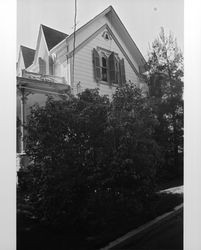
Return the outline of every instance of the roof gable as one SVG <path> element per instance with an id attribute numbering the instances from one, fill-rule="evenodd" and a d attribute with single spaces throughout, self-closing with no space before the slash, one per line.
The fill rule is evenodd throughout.
<path id="1" fill-rule="evenodd" d="M 137 71 L 139 71 L 139 73 L 143 73 L 145 70 L 146 62 L 143 56 L 131 37 L 125 27 L 116 13 L 112 6 L 110 6 L 107 8 L 88 22 L 79 28 L 76 32 L 77 35 L 84 32 L 88 26 L 92 24 L 96 21 L 97 21 L 104 16 L 110 21 L 112 20 L 112 24 L 118 34 L 121 38 L 133 59 L 136 61 L 138 67 Z M 35 55 L 34 63 L 36 63 L 36 60 L 38 56 L 39 44 L 40 44 L 41 36 L 42 36 L 45 41 L 46 47 L 48 51 L 49 52 L 53 51 L 63 45 L 65 41 L 64 41 L 67 37 L 67 41 L 69 41 L 74 38 L 74 33 L 72 33 L 69 37 L 68 35 L 64 33 L 51 28 L 44 25 L 40 25 L 39 33 Z"/>
<path id="2" fill-rule="evenodd" d="M 111 19 L 113 23 L 112 23 L 114 27 L 119 34 L 122 38 L 129 51 L 130 51 L 133 57 L 137 62 L 139 69 L 140 73 L 142 73 L 146 71 L 146 61 L 142 54 L 135 43 L 127 30 L 119 17 L 112 6 L 110 6 L 110 11 L 107 12 L 106 15 L 110 21 Z"/>
<path id="3" fill-rule="evenodd" d="M 66 34 L 51 28 L 41 24 L 39 30 L 37 42 L 35 54 L 33 62 L 33 64 L 36 64 L 37 62 L 38 54 L 40 49 L 41 43 L 42 42 L 44 42 L 46 47 L 45 50 L 47 50 L 47 53 L 55 46 L 67 37 L 68 35 Z"/>
<path id="4" fill-rule="evenodd" d="M 115 29 L 120 37 L 121 37 L 130 53 L 138 65 L 138 69 L 140 73 L 142 73 L 147 70 L 145 69 L 146 65 L 146 61 L 138 48 L 133 40 L 125 27 L 119 17 L 115 11 L 112 6 L 110 6 L 107 8 L 92 19 L 78 29 L 77 28 L 76 35 L 80 33 L 84 32 L 88 26 L 92 24 L 104 16 L 106 16 L 111 23 L 111 19 L 112 20 L 112 24 Z M 67 41 L 72 40 L 74 36 L 74 32 L 67 37 Z M 53 50 L 55 49 L 62 44 L 64 43 L 62 41 L 61 43 L 57 45 L 53 48 Z"/>
<path id="5" fill-rule="evenodd" d="M 21 46 L 21 50 L 24 62 L 25 68 L 29 67 L 33 62 L 35 54 L 35 50 L 24 46 Z"/>
<path id="6" fill-rule="evenodd" d="M 119 49 L 122 53 L 135 73 L 139 76 L 139 73 L 136 67 L 137 65 L 138 64 L 134 64 L 133 61 L 130 60 L 130 58 L 124 49 L 124 48 L 118 40 L 115 35 L 112 31 L 108 25 L 109 24 L 105 24 L 102 26 L 92 34 L 85 40 L 76 47 L 75 50 L 69 52 L 68 57 L 70 57 L 74 54 L 75 54 L 81 49 L 88 43 L 92 41 L 94 38 L 100 34 L 102 38 L 104 32 L 107 32 L 110 37 L 111 40 L 112 38 L 114 42 Z M 107 51 L 111 52 L 111 49 Z M 107 50 L 106 48 L 105 50 Z"/>
<path id="7" fill-rule="evenodd" d="M 51 28 L 44 25 L 41 25 L 41 27 L 42 27 L 46 42 L 47 46 L 49 51 L 55 46 L 67 37 L 68 35 L 64 33 Z"/>

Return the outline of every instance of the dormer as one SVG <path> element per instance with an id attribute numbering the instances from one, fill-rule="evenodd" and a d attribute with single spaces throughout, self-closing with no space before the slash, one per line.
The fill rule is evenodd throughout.
<path id="1" fill-rule="evenodd" d="M 35 50 L 32 49 L 21 45 L 19 51 L 19 55 L 17 65 L 17 76 L 21 76 L 22 75 L 22 71 L 23 69 L 27 69 L 33 62 L 35 53 Z"/>
<path id="2" fill-rule="evenodd" d="M 50 54 L 50 50 L 59 43 L 67 37 L 68 35 L 64 33 L 51 28 L 41 24 L 39 30 L 38 38 L 36 47 L 36 51 L 33 63 L 28 69 L 28 71 L 29 71 L 42 74 L 52 75 L 54 74 L 52 57 Z"/>

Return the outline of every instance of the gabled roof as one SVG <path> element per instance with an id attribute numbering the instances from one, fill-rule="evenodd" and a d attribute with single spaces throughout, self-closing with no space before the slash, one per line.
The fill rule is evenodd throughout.
<path id="1" fill-rule="evenodd" d="M 126 45 L 135 59 L 137 59 L 137 61 L 140 73 L 147 71 L 147 65 L 146 61 L 144 57 L 140 51 L 132 38 L 127 30 L 119 17 L 112 6 L 109 6 L 110 10 L 107 14 L 110 20 L 114 19 L 113 22 L 113 24 L 116 29 L 120 34 L 123 39 L 124 37 L 124 41 Z"/>
<path id="2" fill-rule="evenodd" d="M 42 27 L 46 42 L 47 46 L 49 51 L 56 45 L 66 38 L 68 35 L 64 33 L 57 30 L 51 28 L 44 25 L 41 25 L 41 27 Z"/>
<path id="3" fill-rule="evenodd" d="M 131 55 L 134 60 L 137 64 L 139 73 L 142 73 L 146 71 L 146 61 L 140 51 L 131 37 L 115 11 L 112 6 L 110 6 L 107 8 L 92 19 L 78 29 L 76 31 L 76 35 L 77 35 L 85 30 L 91 24 L 104 16 L 106 16 L 111 23 L 112 21 L 112 24 L 118 34 L 122 39 L 124 43 Z M 74 36 L 74 32 L 70 35 L 69 35 L 41 24 L 40 26 L 35 56 L 34 60 L 33 64 L 34 63 L 37 57 L 37 53 L 42 33 L 43 34 L 46 42 L 47 48 L 50 52 L 50 53 L 67 41 L 72 40 Z"/>
<path id="4" fill-rule="evenodd" d="M 35 50 L 21 45 L 21 50 L 24 61 L 25 68 L 29 67 L 33 62 L 35 54 Z"/>
<path id="5" fill-rule="evenodd" d="M 124 42 L 130 52 L 132 56 L 136 61 L 138 65 L 140 73 L 142 73 L 146 71 L 146 61 L 142 54 L 138 48 L 130 35 L 122 22 L 112 6 L 109 6 L 104 10 L 85 24 L 78 29 L 76 30 L 76 34 L 81 33 L 79 32 L 84 32 L 84 29 L 103 16 L 105 16 L 109 19 L 113 26 Z M 74 37 L 74 32 L 67 37 L 67 40 L 69 40 Z M 58 43 L 55 47 L 60 46 Z"/>

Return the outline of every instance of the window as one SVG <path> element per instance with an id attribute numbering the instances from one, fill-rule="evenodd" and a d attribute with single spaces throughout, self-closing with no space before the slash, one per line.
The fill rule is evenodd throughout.
<path id="1" fill-rule="evenodd" d="M 111 84 L 118 84 L 120 85 L 126 82 L 125 73 L 124 59 L 119 59 L 118 54 L 110 51 L 98 51 L 95 49 L 93 49 L 93 56 L 94 76 L 96 82 L 101 82 L 99 81 L 107 82 Z"/>
<path id="2" fill-rule="evenodd" d="M 101 79 L 102 81 L 106 81 L 107 83 L 108 79 L 108 71 L 107 62 L 107 58 L 103 53 L 101 56 Z"/>
<path id="3" fill-rule="evenodd" d="M 109 31 L 104 31 L 102 36 L 104 36 L 102 37 L 106 40 L 111 40 L 112 39 L 108 32 Z"/>
<path id="4" fill-rule="evenodd" d="M 41 74 L 45 75 L 46 73 L 46 64 L 45 60 L 43 60 L 40 56 L 38 60 L 39 64 L 39 74 Z"/>

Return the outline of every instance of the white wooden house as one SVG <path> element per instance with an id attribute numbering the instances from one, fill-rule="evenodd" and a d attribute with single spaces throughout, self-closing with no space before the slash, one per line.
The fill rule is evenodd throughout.
<path id="1" fill-rule="evenodd" d="M 44 104 L 48 93 L 57 96 L 62 95 L 62 91 L 70 89 L 73 94 L 77 94 L 87 88 L 99 88 L 101 95 L 107 95 L 111 98 L 116 87 L 130 81 L 147 91 L 147 86 L 142 77 L 142 73 L 146 71 L 146 62 L 144 58 L 118 16 L 112 6 L 109 7 L 81 27 L 74 33 L 69 35 L 40 24 L 36 47 L 36 51 L 22 46 L 21 45 L 17 65 L 17 88 L 18 92 L 17 105 L 18 109 L 17 114 L 22 123 L 26 123 L 26 116 L 28 113 L 31 105 L 35 103 Z M 21 128 L 21 140 L 18 140 L 19 144 L 19 153 L 23 153 L 24 149 L 23 142 L 23 128 Z"/>

